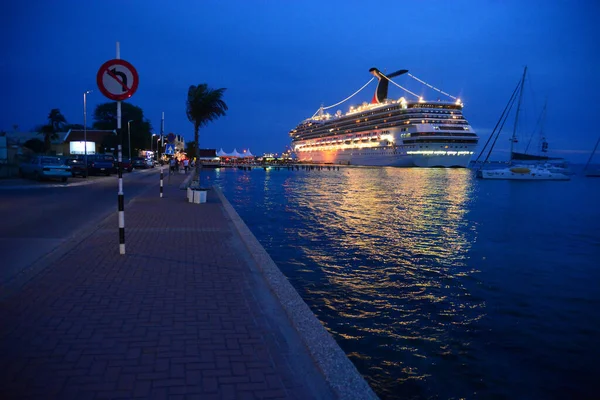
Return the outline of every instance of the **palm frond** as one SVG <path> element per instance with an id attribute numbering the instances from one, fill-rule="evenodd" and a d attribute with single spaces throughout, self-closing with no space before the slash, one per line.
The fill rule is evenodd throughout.
<path id="1" fill-rule="evenodd" d="M 186 113 L 189 120 L 193 123 L 195 127 L 201 127 L 225 115 L 228 108 L 226 104 L 222 99 L 225 88 L 213 89 L 208 88 L 207 84 L 198 85 L 191 85 L 188 90 Z"/>

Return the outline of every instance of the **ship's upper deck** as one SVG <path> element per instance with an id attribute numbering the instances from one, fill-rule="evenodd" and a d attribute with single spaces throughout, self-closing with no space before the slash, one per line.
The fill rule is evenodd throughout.
<path id="1" fill-rule="evenodd" d="M 455 102 L 441 101 L 427 101 L 423 100 L 415 101 L 408 101 L 403 97 L 397 100 L 388 99 L 384 102 L 374 104 L 365 102 L 358 106 L 351 106 L 348 112 L 344 114 L 339 110 L 334 115 L 325 112 L 318 113 L 314 116 L 303 121 L 303 123 L 308 122 L 321 122 L 328 121 L 350 117 L 362 116 L 364 114 L 374 114 L 383 111 L 388 111 L 394 109 L 445 109 L 462 110 L 463 104 L 459 99 Z"/>
<path id="2" fill-rule="evenodd" d="M 364 103 L 356 107 L 351 107 L 347 113 L 342 115 L 341 110 L 333 115 L 326 113 L 319 113 L 311 118 L 305 120 L 289 133 L 293 140 L 328 136 L 343 133 L 351 133 L 371 129 L 380 129 L 394 126 L 401 123 L 408 124 L 413 120 L 447 125 L 452 124 L 468 125 L 462 114 L 463 105 L 459 100 L 455 102 L 437 101 L 407 101 L 403 98 L 396 100 L 387 100 L 383 103 L 373 104 Z"/>

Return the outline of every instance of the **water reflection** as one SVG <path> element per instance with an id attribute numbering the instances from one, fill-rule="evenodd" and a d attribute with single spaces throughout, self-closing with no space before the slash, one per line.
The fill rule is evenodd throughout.
<path id="1" fill-rule="evenodd" d="M 338 171 L 223 171 L 210 177 L 222 186 L 226 196 L 287 277 L 382 398 L 420 399 L 425 398 L 597 398 L 598 350 L 597 342 L 600 324 L 599 260 L 600 239 L 596 221 L 600 221 L 599 187 L 584 178 L 570 180 L 567 188 L 555 183 L 491 182 L 475 181 L 467 170 L 417 169 L 365 169 L 349 168 Z"/>
<path id="2" fill-rule="evenodd" d="M 439 368 L 453 369 L 444 362 L 468 351 L 468 343 L 454 338 L 464 338 L 471 325 L 483 316 L 483 302 L 473 299 L 463 283 L 476 272 L 465 265 L 470 247 L 475 237 L 475 226 L 465 218 L 472 184 L 472 175 L 466 170 L 409 170 L 391 169 L 351 169 L 336 177 L 307 176 L 308 183 L 290 176 L 284 185 L 289 210 L 306 223 L 294 227 L 301 241 L 296 245 L 301 254 L 297 262 L 314 266 L 308 276 L 295 277 L 314 310 L 357 364 L 370 369 L 369 376 L 386 393 L 391 395 L 399 390 L 408 395 L 428 395 L 420 392 L 423 384 L 410 388 L 406 381 L 427 379 Z M 365 345 L 369 347 L 369 360 L 361 350 Z M 315 277 L 315 267 L 321 276 Z"/>
<path id="3" fill-rule="evenodd" d="M 477 282 L 477 271 L 467 265 L 468 253 L 476 237 L 476 225 L 466 217 L 473 192 L 473 178 L 469 170 L 377 168 L 379 169 L 348 168 L 337 171 L 262 172 L 236 173 L 235 206 L 276 262 L 327 328 L 382 397 L 428 397 L 440 392 L 434 377 L 444 376 L 444 393 L 459 396 L 467 395 L 458 382 L 464 382 L 464 374 L 471 374 L 476 379 L 477 373 L 457 361 L 458 357 L 476 357 L 470 347 L 470 336 L 475 334 L 474 323 L 484 315 L 484 302 L 471 295 L 469 288 Z M 247 191 L 249 178 L 265 190 L 252 193 Z M 253 204 L 265 205 L 258 222 Z"/>

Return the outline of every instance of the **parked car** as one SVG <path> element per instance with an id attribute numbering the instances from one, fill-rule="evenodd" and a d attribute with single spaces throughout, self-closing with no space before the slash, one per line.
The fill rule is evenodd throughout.
<path id="1" fill-rule="evenodd" d="M 50 178 L 59 179 L 63 182 L 66 182 L 71 175 L 71 168 L 65 164 L 60 158 L 53 156 L 34 156 L 32 159 L 19 165 L 19 174 L 24 177 L 32 177 L 37 180 L 50 179 Z"/>
<path id="2" fill-rule="evenodd" d="M 132 172 L 133 168 L 133 165 L 130 159 L 128 158 L 123 158 L 122 161 L 122 166 L 123 170 L 128 172 Z M 115 168 L 118 169 L 118 159 L 115 159 Z"/>
<path id="3" fill-rule="evenodd" d="M 148 159 L 145 159 L 145 162 L 148 168 L 154 168 L 155 166 L 154 160 L 146 158 Z"/>
<path id="4" fill-rule="evenodd" d="M 90 175 L 99 174 L 103 174 L 107 176 L 112 173 L 116 173 L 115 160 L 114 156 L 107 154 L 100 154 L 98 155 L 88 156 L 88 171 Z"/>
<path id="5" fill-rule="evenodd" d="M 140 169 L 144 169 L 149 168 L 149 166 L 146 162 L 146 159 L 139 157 L 132 159 L 132 164 L 133 168 Z"/>
<path id="6" fill-rule="evenodd" d="M 79 176 L 83 177 L 87 177 L 87 170 L 85 164 L 85 160 L 82 158 L 76 157 L 78 158 L 67 158 L 65 161 L 65 165 L 69 166 L 71 169 L 71 175 L 74 177 Z"/>

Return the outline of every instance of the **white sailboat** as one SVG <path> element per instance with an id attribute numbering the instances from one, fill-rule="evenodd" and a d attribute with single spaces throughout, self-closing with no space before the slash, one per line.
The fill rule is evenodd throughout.
<path id="1" fill-rule="evenodd" d="M 483 163 L 477 173 L 477 177 L 483 179 L 508 180 L 570 180 L 569 176 L 563 172 L 547 162 L 530 164 L 531 163 L 519 163 L 515 158 L 514 144 L 517 142 L 517 129 L 522 100 L 523 95 L 523 91 L 527 70 L 526 66 L 522 78 L 514 92 L 499 121 L 494 130 L 500 125 L 493 143 Z M 510 153 L 510 158 L 507 167 L 494 169 L 483 169 L 486 163 L 498 138 L 501 130 L 511 109 L 518 93 L 518 102 L 512 136 L 510 140 L 511 144 Z"/>

